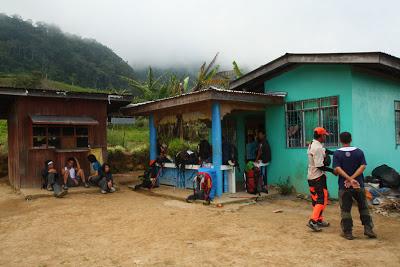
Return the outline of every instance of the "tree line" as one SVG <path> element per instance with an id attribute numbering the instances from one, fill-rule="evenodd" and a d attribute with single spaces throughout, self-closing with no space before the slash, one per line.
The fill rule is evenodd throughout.
<path id="1" fill-rule="evenodd" d="M 0 13 L 0 84 L 4 85 L 4 80 L 14 79 L 13 86 L 35 88 L 56 84 L 45 81 L 53 81 L 62 82 L 72 88 L 76 86 L 87 88 L 114 90 L 118 92 L 122 91 L 132 93 L 137 96 L 135 101 L 152 100 L 178 95 L 191 91 L 200 90 L 212 85 L 222 88 L 229 88 L 230 81 L 241 76 L 242 72 L 234 60 L 232 70 L 221 72 L 217 63 L 218 54 L 208 63 L 204 62 L 198 69 L 187 74 L 177 68 L 173 71 L 158 70 L 156 75 L 152 67 L 148 68 L 146 75 L 137 75 L 131 66 L 107 47 L 92 39 L 85 39 L 75 35 L 64 33 L 56 26 L 40 22 L 34 23 L 29 20 L 24 20 L 18 16 L 8 16 Z M 67 87 L 63 85 L 63 89 Z"/>
<path id="2" fill-rule="evenodd" d="M 100 89 L 127 88 L 129 85 L 123 77 L 134 78 L 134 72 L 132 67 L 110 49 L 94 40 L 90 39 L 85 39 L 78 36 L 64 33 L 56 26 L 40 22 L 34 23 L 29 20 L 24 20 L 18 16 L 8 16 L 4 14 L 0 14 L 0 73 L 7 74 L 11 73 L 15 74 L 26 73 L 40 73 L 44 79 L 48 79 L 67 83 L 73 85 L 78 85 L 84 87 Z"/>

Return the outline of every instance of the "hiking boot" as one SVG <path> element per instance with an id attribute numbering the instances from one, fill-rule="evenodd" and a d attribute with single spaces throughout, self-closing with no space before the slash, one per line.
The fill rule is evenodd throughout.
<path id="1" fill-rule="evenodd" d="M 319 227 L 329 227 L 330 225 L 330 223 L 325 221 L 318 221 L 317 224 Z"/>
<path id="2" fill-rule="evenodd" d="M 66 185 L 64 185 L 63 188 L 66 192 L 68 190 L 68 186 Z"/>
<path id="3" fill-rule="evenodd" d="M 113 187 L 111 187 L 109 190 L 110 193 L 113 193 L 117 190 Z"/>
<path id="4" fill-rule="evenodd" d="M 107 194 L 107 191 L 103 190 L 101 190 L 102 195 L 103 194 Z"/>
<path id="5" fill-rule="evenodd" d="M 88 183 L 85 182 L 83 186 L 86 188 L 89 188 L 90 187 Z"/>
<path id="6" fill-rule="evenodd" d="M 320 232 L 321 230 L 321 229 L 318 224 L 318 223 L 311 220 L 310 220 L 307 225 L 307 226 L 315 232 Z"/>
<path id="7" fill-rule="evenodd" d="M 377 238 L 377 236 L 375 232 L 373 231 L 372 227 L 368 226 L 365 226 L 364 229 L 364 235 L 370 238 Z"/>
<path id="8" fill-rule="evenodd" d="M 66 190 L 62 191 L 59 193 L 55 195 L 55 197 L 60 198 L 64 197 L 68 192 L 69 191 L 64 191 Z"/>
<path id="9" fill-rule="evenodd" d="M 349 240 L 353 240 L 354 239 L 354 235 L 353 237 L 352 232 L 343 232 L 342 235 L 345 239 Z"/>

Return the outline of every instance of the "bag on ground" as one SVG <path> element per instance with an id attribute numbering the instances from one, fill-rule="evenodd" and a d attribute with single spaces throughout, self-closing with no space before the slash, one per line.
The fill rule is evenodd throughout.
<path id="1" fill-rule="evenodd" d="M 188 203 L 189 202 L 196 200 L 201 200 L 210 201 L 210 194 L 212 186 L 212 181 L 211 177 L 208 173 L 204 172 L 200 172 L 194 177 L 193 182 L 193 195 L 190 195 L 187 199 Z"/>
<path id="2" fill-rule="evenodd" d="M 260 193 L 261 192 L 262 184 L 262 177 L 261 173 L 260 168 L 256 167 L 253 162 L 251 162 L 251 161 L 247 163 L 246 168 L 244 175 L 245 182 L 245 186 L 247 193 L 254 194 Z"/>
<path id="3" fill-rule="evenodd" d="M 372 176 L 378 180 L 380 181 L 380 186 L 383 187 L 398 188 L 400 185 L 400 176 L 398 172 L 392 168 L 385 164 L 375 168 L 372 172 Z"/>

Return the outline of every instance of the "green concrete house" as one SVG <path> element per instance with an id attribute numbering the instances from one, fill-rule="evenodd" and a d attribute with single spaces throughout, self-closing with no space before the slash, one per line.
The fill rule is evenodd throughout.
<path id="1" fill-rule="evenodd" d="M 249 125 L 262 118 L 262 124 L 265 128 L 272 151 L 272 160 L 268 168 L 269 183 L 279 183 L 288 178 L 290 183 L 294 186 L 297 192 L 308 193 L 306 148 L 308 142 L 312 140 L 313 127 L 322 126 L 334 134 L 327 140 L 326 146 L 335 149 L 339 146 L 338 136 L 341 131 L 350 131 L 353 135 L 353 145 L 364 150 L 368 164 L 367 175 L 376 167 L 384 163 L 400 171 L 400 58 L 378 52 L 365 53 L 303 54 L 286 54 L 254 70 L 231 83 L 231 90 L 265 93 L 283 92 L 287 94 L 283 105 L 266 106 L 265 112 L 254 114 L 248 113 L 232 114 L 236 122 L 236 139 L 242 162 L 244 166 L 245 138 Z M 337 197 L 337 178 L 330 174 L 327 181 L 331 197 Z"/>

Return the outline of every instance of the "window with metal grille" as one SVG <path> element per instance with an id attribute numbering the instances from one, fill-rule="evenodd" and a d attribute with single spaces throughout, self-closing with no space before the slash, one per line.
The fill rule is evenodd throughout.
<path id="1" fill-rule="evenodd" d="M 325 146 L 338 146 L 339 134 L 339 124 L 338 97 L 336 96 L 331 97 L 321 98 L 287 103 L 285 107 L 286 109 L 286 123 L 287 129 L 286 133 L 287 141 L 287 147 L 293 148 L 296 147 L 305 147 L 313 140 L 313 129 L 319 126 L 323 127 L 332 134 L 326 138 Z"/>
<path id="2" fill-rule="evenodd" d="M 89 144 L 88 131 L 88 126 L 73 126 L 51 125 L 37 125 L 33 124 L 33 148 L 57 148 L 55 149 L 63 148 L 87 148 Z"/>
<path id="3" fill-rule="evenodd" d="M 400 101 L 395 101 L 395 128 L 396 144 L 399 145 L 400 145 Z"/>

